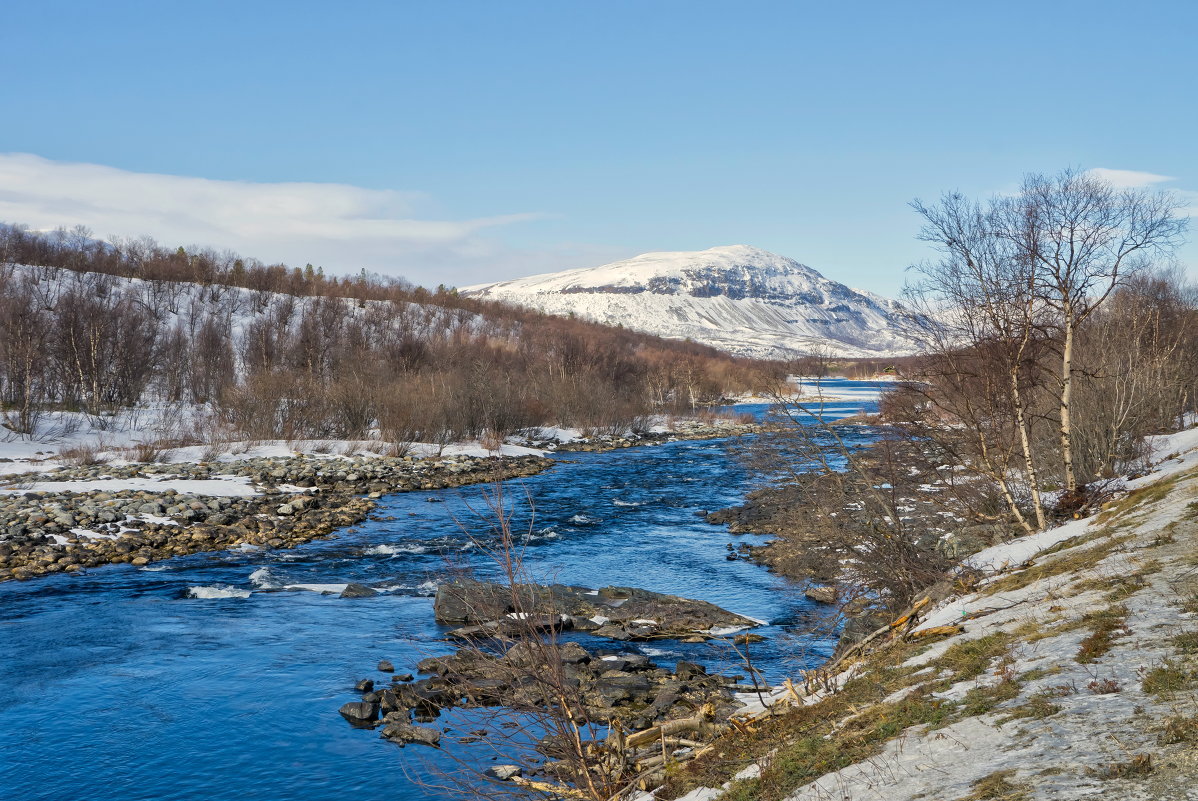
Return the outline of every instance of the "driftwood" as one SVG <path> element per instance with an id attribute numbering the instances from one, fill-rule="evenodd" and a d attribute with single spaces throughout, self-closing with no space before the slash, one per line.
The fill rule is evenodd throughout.
<path id="1" fill-rule="evenodd" d="M 633 761 L 639 770 L 647 771 L 633 780 L 635 786 L 646 791 L 665 780 L 664 767 L 673 760 L 663 751 L 669 742 L 695 748 L 692 752 L 675 758 L 679 762 L 691 761 L 714 751 L 719 743 L 710 741 L 703 745 L 693 740 L 670 736 L 686 732 L 695 732 L 701 735 L 711 736 L 733 731 L 743 733 L 754 732 L 753 724 L 782 712 L 782 707 L 801 706 L 806 702 L 790 678 L 782 681 L 787 693 L 754 715 L 732 717 L 727 725 L 713 723 L 714 707 L 708 703 L 694 717 L 669 721 L 642 731 L 626 734 L 618 721 L 613 721 L 606 744 L 623 759 L 627 757 L 627 749 L 640 749 Z M 838 667 L 862 654 L 872 642 L 889 635 L 889 642 L 904 641 L 962 633 L 966 629 L 960 624 L 939 626 L 915 631 L 924 610 L 931 604 L 931 596 L 924 596 L 893 621 L 875 630 L 822 668 L 807 672 L 809 685 L 811 675 L 834 676 Z M 580 797 L 569 788 L 537 787 L 526 785 L 547 792 L 556 792 L 567 797 Z M 663 753 L 653 755 L 647 747 L 660 744 Z M 616 801 L 626 793 L 624 789 L 608 800 Z"/>
<path id="2" fill-rule="evenodd" d="M 513 776 L 509 781 L 514 784 L 529 789 L 559 797 L 568 798 L 586 799 L 587 795 L 583 792 L 574 788 L 554 784 L 530 779 L 519 776 Z"/>
<path id="3" fill-rule="evenodd" d="M 666 721 L 657 726 L 626 735 L 624 739 L 624 747 L 635 748 L 659 740 L 664 737 L 685 732 L 716 733 L 722 732 L 726 727 L 711 722 L 715 709 L 711 704 L 705 704 L 700 710 L 699 714 L 693 717 Z"/>
<path id="4" fill-rule="evenodd" d="M 931 637 L 958 634 L 964 632 L 964 626 L 958 625 L 944 625 L 911 632 L 905 637 L 909 640 L 913 640 Z"/>

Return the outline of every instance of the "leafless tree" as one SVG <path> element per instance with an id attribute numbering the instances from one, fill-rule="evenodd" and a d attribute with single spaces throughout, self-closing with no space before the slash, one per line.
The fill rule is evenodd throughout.
<path id="1" fill-rule="evenodd" d="M 995 234 L 1013 247 L 1020 260 L 1027 261 L 1034 295 L 1055 312 L 1054 326 L 1058 335 L 1060 351 L 1058 424 L 1065 491 L 1076 492 L 1079 486 L 1072 443 L 1075 346 L 1078 329 L 1129 276 L 1145 269 L 1153 260 L 1168 256 L 1179 242 L 1188 221 L 1180 215 L 1180 201 L 1168 193 L 1118 188 L 1091 172 L 1068 169 L 1054 176 L 1028 175 L 1016 197 L 999 201 Z"/>

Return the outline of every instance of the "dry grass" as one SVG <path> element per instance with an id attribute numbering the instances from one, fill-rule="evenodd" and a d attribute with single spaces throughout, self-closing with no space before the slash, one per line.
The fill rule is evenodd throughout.
<path id="1" fill-rule="evenodd" d="M 59 459 L 64 463 L 71 466 L 87 466 L 103 464 L 109 462 L 109 457 L 104 451 L 104 445 L 100 442 L 82 443 L 70 448 L 64 449 L 59 452 Z"/>
<path id="2" fill-rule="evenodd" d="M 1107 779 L 1131 778 L 1144 776 L 1153 772 L 1154 768 L 1151 754 L 1142 753 L 1131 756 L 1128 760 L 1121 762 L 1114 762 L 1096 771 L 1097 776 Z"/>
<path id="3" fill-rule="evenodd" d="M 972 786 L 974 791 L 958 801 L 1024 801 L 1030 797 L 1028 787 L 1024 785 L 1010 781 L 1017 771 L 1011 770 L 1005 770 L 992 773 L 974 782 Z"/>
<path id="4" fill-rule="evenodd" d="M 1130 634 L 1126 622 L 1130 611 L 1124 606 L 1111 606 L 1105 609 L 1087 614 L 1082 618 L 1082 622 L 1091 628 L 1091 633 L 1081 641 L 1075 660 L 1081 664 L 1093 663 L 1110 651 L 1117 636 Z"/>
<path id="5" fill-rule="evenodd" d="M 1178 660 L 1167 660 L 1162 664 L 1145 672 L 1142 684 L 1143 691 L 1162 699 L 1167 697 L 1180 690 L 1186 689 L 1195 683 L 1195 674 Z"/>
<path id="6" fill-rule="evenodd" d="M 1050 690 L 1034 694 L 1027 702 L 1009 709 L 1005 715 L 997 721 L 999 726 L 1016 719 L 1043 719 L 1059 713 L 1062 709 L 1060 705 L 1053 703 L 1050 699 L 1058 694 Z"/>
<path id="7" fill-rule="evenodd" d="M 1100 532 L 1088 537 L 1072 539 L 1058 545 L 1064 546 L 1060 551 L 1047 550 L 1038 557 L 1042 560 L 1029 567 L 1006 576 L 988 585 L 983 591 L 988 594 L 995 594 L 1017 590 L 1051 577 L 1069 574 L 1080 574 L 1096 566 L 1130 540 L 1130 536 L 1111 536 L 1105 532 Z M 1046 558 L 1075 548 L 1079 550 L 1051 559 Z M 1087 548 L 1080 547 L 1103 537 L 1107 538 Z"/>
<path id="8" fill-rule="evenodd" d="M 1193 743 L 1198 742 L 1198 716 L 1189 716 L 1178 715 L 1168 718 L 1162 727 L 1158 740 L 1161 744 Z"/>

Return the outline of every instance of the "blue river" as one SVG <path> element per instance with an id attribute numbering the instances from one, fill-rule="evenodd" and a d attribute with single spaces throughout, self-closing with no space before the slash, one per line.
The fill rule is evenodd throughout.
<path id="1" fill-rule="evenodd" d="M 453 798 L 422 780 L 444 757 L 434 749 L 394 746 L 368 730 L 352 729 L 337 713 L 359 678 L 386 679 L 374 666 L 385 657 L 402 673 L 426 656 L 452 651 L 431 612 L 436 582 L 455 569 L 493 570 L 471 542 L 489 526 L 473 512 L 484 508 L 483 487 L 385 496 L 371 520 L 294 549 L 220 552 L 182 557 L 141 568 L 114 565 L 69 575 L 0 584 L 0 800 L 111 801 L 188 799 L 254 801 L 356 801 Z M 728 440 L 702 440 L 597 453 L 563 453 L 554 467 L 541 475 L 506 483 L 505 492 L 515 504 L 516 529 L 527 542 L 525 565 L 539 580 L 591 586 L 626 585 L 702 599 L 762 621 L 767 642 L 754 646 L 754 663 L 771 681 L 826 659 L 833 642 L 820 624 L 821 612 L 803 597 L 802 589 L 747 561 L 727 559 L 727 543 L 762 542 L 704 522 L 701 513 L 739 503 L 754 484 Z M 718 644 L 658 642 L 649 647 L 606 643 L 614 650 L 640 651 L 667 667 L 681 657 L 737 672 L 737 657 Z M 351 600 L 320 592 L 354 581 L 385 590 L 375 598 Z M 826 408 L 835 417 L 874 409 L 875 403 L 867 395 Z M 436 723 L 448 730 L 442 744 L 471 760 L 469 746 L 455 744 L 455 712 Z M 862 382 L 830 381 L 828 389 L 869 390 Z M 762 415 L 763 405 L 736 408 Z"/>

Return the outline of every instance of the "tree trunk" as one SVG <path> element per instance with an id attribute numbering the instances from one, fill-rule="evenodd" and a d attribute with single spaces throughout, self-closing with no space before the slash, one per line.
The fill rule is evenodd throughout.
<path id="1" fill-rule="evenodd" d="M 1038 476 L 1031 448 L 1027 421 L 1018 378 L 1018 365 L 1011 367 L 1010 375 L 1013 402 L 1017 425 L 1019 431 L 1026 472 L 1031 492 L 1037 530 L 1045 530 L 1046 523 L 1041 496 Z"/>
<path id="2" fill-rule="evenodd" d="M 1066 306 L 1064 318 L 1065 336 L 1062 354 L 1062 379 L 1060 403 L 1060 439 L 1065 486 L 1066 492 L 1074 492 L 1077 488 L 1071 440 L 1071 422 L 1072 366 L 1075 322 L 1071 307 Z"/>

